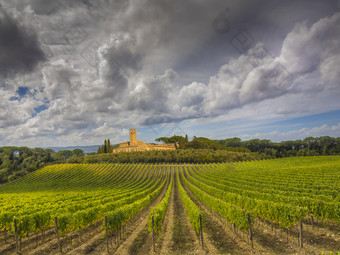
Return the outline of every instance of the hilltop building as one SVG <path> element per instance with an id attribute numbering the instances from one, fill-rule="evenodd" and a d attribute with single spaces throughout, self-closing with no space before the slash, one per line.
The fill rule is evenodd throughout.
<path id="1" fill-rule="evenodd" d="M 129 130 L 130 136 L 130 140 L 131 141 L 127 142 L 120 143 L 118 148 L 113 149 L 113 153 L 122 152 L 144 151 L 159 150 L 174 150 L 178 148 L 178 144 L 173 143 L 169 144 L 163 144 L 159 145 L 147 144 L 141 141 L 137 141 L 137 133 L 136 129 L 131 129 Z"/>

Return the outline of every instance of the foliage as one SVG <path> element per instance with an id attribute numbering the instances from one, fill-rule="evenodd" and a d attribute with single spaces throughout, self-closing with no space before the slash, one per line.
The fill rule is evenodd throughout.
<path id="1" fill-rule="evenodd" d="M 248 162 L 242 162 L 235 164 L 213 164 L 208 167 L 204 166 L 186 167 L 184 180 L 185 184 L 198 199 L 230 222 L 235 224 L 241 229 L 246 231 L 248 227 L 247 213 L 254 217 L 277 224 L 283 228 L 289 228 L 294 225 L 300 220 L 310 215 L 320 220 L 340 222 L 339 182 L 335 181 L 339 176 L 339 168 L 340 158 L 336 156 L 329 156 L 325 157 L 291 158 Z"/>
<path id="2" fill-rule="evenodd" d="M 192 141 L 188 141 L 187 137 L 178 136 L 174 136 L 169 138 L 165 137 L 156 138 L 156 141 L 166 143 L 180 142 L 180 145 L 179 149 L 200 149 L 223 150 L 239 152 L 252 152 L 261 154 L 265 154 L 273 158 L 279 157 L 300 156 L 334 155 L 340 155 L 340 137 L 336 138 L 327 136 L 319 137 L 307 137 L 302 140 L 275 142 L 268 140 L 252 139 L 247 141 L 243 141 L 237 137 L 229 138 L 222 140 L 213 140 L 203 137 L 194 137 Z"/>
<path id="3" fill-rule="evenodd" d="M 148 216 L 148 230 L 151 234 L 152 230 L 152 215 L 154 218 L 154 231 L 157 233 L 161 231 L 162 226 L 165 215 L 166 212 L 168 207 L 171 194 L 172 191 L 173 181 L 172 175 L 170 175 L 170 182 L 164 197 L 161 202 L 151 209 L 151 210 Z"/>
<path id="4" fill-rule="evenodd" d="M 199 234 L 200 232 L 200 226 L 199 215 L 201 215 L 202 219 L 202 221 L 204 221 L 205 216 L 203 212 L 200 209 L 191 199 L 183 187 L 180 180 L 178 171 L 176 171 L 176 178 L 180 196 L 188 215 L 188 217 L 195 231 Z M 202 223 L 203 226 L 203 222 Z"/>
<path id="5" fill-rule="evenodd" d="M 119 226 L 128 220 L 150 203 L 160 194 L 168 180 L 163 168 L 152 165 L 147 166 L 139 164 L 105 165 L 60 164 L 45 167 L 15 182 L 0 186 L 1 201 L 0 214 L 0 230 L 13 231 L 14 216 L 17 220 L 18 229 L 20 237 L 26 237 L 30 233 L 45 230 L 54 225 L 54 217 L 58 217 L 58 225 L 61 235 L 65 236 L 70 232 L 76 230 L 82 231 L 95 222 L 107 215 L 109 223 L 108 227 L 109 231 L 114 231 Z"/>
<path id="6" fill-rule="evenodd" d="M 85 164 L 61 164 L 46 166 L 14 182 L 8 183 L 0 186 L 0 231 L 14 232 L 14 218 L 16 219 L 20 238 L 46 230 L 54 225 L 54 217 L 58 216 L 58 223 L 62 236 L 75 230 L 82 231 L 107 216 L 107 227 L 109 232 L 115 231 L 127 222 L 156 198 L 166 188 L 166 183 L 170 182 L 163 199 L 152 211 L 155 216 L 156 232 L 161 228 L 161 223 L 168 205 L 171 192 L 172 182 L 176 182 L 180 196 L 194 229 L 198 232 L 199 227 L 198 216 L 201 212 L 190 198 L 188 192 L 200 202 L 243 231 L 247 231 L 249 226 L 248 215 L 277 224 L 283 228 L 290 228 L 300 220 L 312 216 L 325 222 L 340 223 L 340 174 L 339 170 L 340 156 L 319 156 L 315 157 L 299 157 L 230 163 L 192 164 L 172 165 L 170 169 L 168 164 Z M 169 169 L 176 174 L 176 178 L 169 180 Z"/>
<path id="7" fill-rule="evenodd" d="M 105 138 L 104 143 L 102 146 L 98 147 L 97 153 L 99 154 L 104 153 L 112 153 L 115 146 L 111 145 L 110 140 L 111 139 L 107 139 L 107 141 Z"/>
<path id="8" fill-rule="evenodd" d="M 340 155 L 340 137 L 336 138 L 331 137 L 327 136 L 321 137 L 308 137 L 302 140 L 287 141 L 283 141 L 278 143 L 267 140 L 254 139 L 247 141 L 241 141 L 241 139 L 236 137 L 223 140 L 215 140 L 220 144 L 227 147 L 231 147 L 246 148 L 253 152 L 262 153 L 266 154 L 273 157 L 307 156 L 328 155 Z"/>
<path id="9" fill-rule="evenodd" d="M 166 144 L 173 143 L 178 143 L 180 148 L 184 147 L 188 142 L 188 137 L 187 135 L 184 137 L 176 135 L 173 136 L 169 138 L 165 137 L 162 137 L 155 139 L 157 142 L 162 142 Z"/>
<path id="10" fill-rule="evenodd" d="M 162 162 L 171 163 L 202 163 L 223 162 L 227 162 L 240 161 L 262 159 L 269 158 L 269 156 L 263 155 L 259 155 L 255 153 L 235 152 L 223 150 L 199 149 L 185 149 L 187 150 L 161 151 L 151 151 L 129 152 L 110 153 L 94 155 L 88 155 L 84 157 L 74 158 L 67 161 L 70 163 L 99 163 L 103 162 L 116 163 L 132 163 L 136 162 L 153 163 L 158 163 Z"/>
<path id="11" fill-rule="evenodd" d="M 53 164 L 59 162 L 65 161 L 67 159 L 82 156 L 84 156 L 84 152 L 79 149 L 74 149 L 73 151 L 65 150 L 56 152 L 51 149 L 34 148 L 34 149 L 26 147 L 16 147 L 0 147 L 0 183 L 4 183 L 8 181 L 13 181 L 49 164 Z"/>

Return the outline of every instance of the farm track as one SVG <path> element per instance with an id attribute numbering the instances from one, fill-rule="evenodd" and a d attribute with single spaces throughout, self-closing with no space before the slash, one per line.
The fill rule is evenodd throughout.
<path id="1" fill-rule="evenodd" d="M 172 223 L 172 227 L 170 245 L 166 247 L 164 254 L 205 254 L 205 252 L 200 245 L 199 240 L 192 227 L 186 213 L 182 202 L 180 197 L 177 182 L 176 180 L 174 183 L 174 189 L 173 191 L 174 195 L 172 203 L 173 213 L 173 219 L 169 219 Z M 172 215 L 170 213 L 170 218 Z"/>
<path id="2" fill-rule="evenodd" d="M 167 254 L 170 252 L 168 251 L 172 241 L 172 233 L 174 221 L 175 207 L 174 208 L 175 190 L 175 186 L 176 182 L 174 180 L 173 184 L 173 188 L 170 199 L 167 212 L 164 221 L 163 230 L 160 237 L 161 239 L 156 248 L 157 253 L 162 255 Z M 172 177 L 175 178 L 175 174 L 172 174 Z"/>

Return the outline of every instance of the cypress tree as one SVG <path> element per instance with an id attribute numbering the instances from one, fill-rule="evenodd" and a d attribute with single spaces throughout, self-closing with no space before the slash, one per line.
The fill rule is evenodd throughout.
<path id="1" fill-rule="evenodd" d="M 107 152 L 110 153 L 112 152 L 112 147 L 110 143 L 110 139 L 108 139 L 107 142 Z"/>

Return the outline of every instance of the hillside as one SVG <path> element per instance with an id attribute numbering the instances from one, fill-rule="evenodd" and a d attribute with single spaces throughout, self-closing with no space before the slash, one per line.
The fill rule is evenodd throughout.
<path id="1" fill-rule="evenodd" d="M 59 249 L 55 229 L 55 217 L 57 217 L 60 246 L 64 253 L 77 254 L 101 254 L 106 252 L 122 254 L 152 254 L 152 215 L 154 218 L 156 235 L 155 252 L 159 254 L 192 254 L 194 250 L 198 254 L 248 254 L 255 251 L 260 254 L 283 253 L 310 253 L 334 252 L 339 250 L 340 214 L 340 156 L 329 156 L 325 157 L 305 157 L 217 164 L 140 164 L 62 164 L 47 166 L 11 183 L 0 185 L 0 228 L 3 234 L 0 240 L 0 253 L 6 255 L 15 253 L 15 243 L 14 218 L 17 224 L 18 248 L 25 254 L 57 254 Z M 201 245 L 199 214 L 203 218 L 204 246 Z M 298 243 L 296 237 L 301 230 L 304 238 Z"/>

